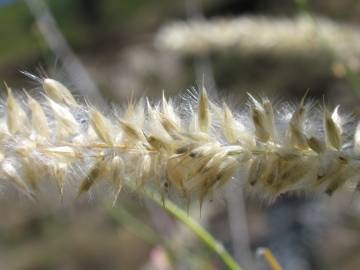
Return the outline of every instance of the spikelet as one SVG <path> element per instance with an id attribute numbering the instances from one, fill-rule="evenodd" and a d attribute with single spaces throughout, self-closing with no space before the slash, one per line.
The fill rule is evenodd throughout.
<path id="1" fill-rule="evenodd" d="M 137 102 L 131 100 L 123 114 L 110 118 L 91 105 L 77 103 L 67 88 L 52 79 L 44 79 L 45 100 L 40 102 L 26 93 L 27 101 L 24 105 L 9 88 L 4 117 L 0 119 L 0 166 L 1 182 L 9 183 L 31 198 L 41 192 L 41 186 L 44 181 L 55 182 L 62 198 L 67 186 L 78 187 L 77 193 L 80 197 L 102 182 L 111 183 L 114 205 L 124 185 L 143 188 L 148 185 L 155 187 L 163 197 L 170 196 L 183 197 L 188 203 L 192 199 L 198 199 L 201 204 L 211 194 L 230 181 L 239 181 L 260 197 L 271 201 L 283 193 L 317 191 L 331 195 L 343 187 L 352 186 L 360 187 L 360 129 L 359 124 L 354 131 L 346 130 L 346 119 L 340 114 L 338 106 L 332 113 L 323 105 L 322 122 L 312 120 L 309 116 L 313 110 L 305 102 L 305 96 L 292 113 L 285 118 L 277 119 L 282 110 L 276 111 L 268 98 L 255 99 L 250 93 L 248 112 L 240 117 L 224 103 L 220 106 L 210 100 L 203 86 L 195 104 L 180 104 L 181 108 L 190 108 L 190 120 L 164 95 L 159 103 L 152 103 L 146 99 L 141 99 Z M 322 126 L 312 131 L 305 128 L 306 121 L 311 121 L 310 126 Z M 245 177 L 239 179 L 232 179 L 238 171 Z"/>
<path id="2" fill-rule="evenodd" d="M 6 85 L 8 96 L 6 103 L 6 121 L 8 130 L 11 134 L 15 134 L 16 132 L 20 132 L 25 131 L 27 124 L 27 118 L 25 113 L 14 97 L 12 93 L 12 90 Z"/>
<path id="3" fill-rule="evenodd" d="M 162 110 L 160 116 L 159 114 L 160 122 L 161 124 L 166 131 L 171 137 L 175 139 L 180 137 L 181 127 L 181 123 L 180 119 L 175 112 L 173 105 L 171 100 L 167 101 L 164 93 L 163 92 L 162 103 Z"/>
<path id="4" fill-rule="evenodd" d="M 199 130 L 203 132 L 208 132 L 210 125 L 210 120 L 209 103 L 207 93 L 205 88 L 203 87 L 199 97 L 198 112 L 198 120 L 197 118 L 198 124 L 197 122 Z"/>
<path id="5" fill-rule="evenodd" d="M 293 114 L 289 122 L 289 126 L 286 134 L 288 142 L 291 146 L 296 147 L 303 149 L 306 149 L 308 146 L 306 135 L 304 129 L 304 124 L 305 118 L 307 115 L 307 107 L 305 106 L 305 102 L 306 94 L 305 94 L 301 101 L 299 105 Z"/>
<path id="6" fill-rule="evenodd" d="M 237 141 L 238 138 L 236 132 L 236 125 L 235 120 L 228 106 L 224 103 L 223 108 L 223 132 L 226 139 L 228 143 L 233 144 Z"/>
<path id="7" fill-rule="evenodd" d="M 325 150 L 325 146 L 324 142 L 323 142 L 318 139 L 314 137 L 311 137 L 307 139 L 307 143 L 311 149 L 315 152 L 319 154 L 323 153 Z"/>
<path id="8" fill-rule="evenodd" d="M 111 125 L 108 119 L 104 117 L 101 113 L 94 108 L 91 108 L 89 113 L 90 123 L 92 127 L 100 139 L 105 143 L 109 145 L 113 145 L 113 143 L 114 143 L 112 134 L 113 132 Z"/>
<path id="9" fill-rule="evenodd" d="M 248 94 L 250 99 L 252 103 L 250 106 L 251 110 L 251 115 L 252 119 L 255 129 L 255 134 L 257 139 L 261 142 L 265 143 L 267 142 L 274 136 L 273 131 L 273 115 L 271 106 L 266 100 L 267 107 L 265 110 L 264 103 L 262 104 L 255 99 L 252 95 Z"/>
<path id="10" fill-rule="evenodd" d="M 324 127 L 327 145 L 336 149 L 336 150 L 340 150 L 341 146 L 341 125 L 340 120 L 341 120 L 338 114 L 338 109 L 339 107 L 337 106 L 332 114 L 326 109 L 324 109 Z"/>
<path id="11" fill-rule="evenodd" d="M 56 120 L 57 128 L 57 134 L 58 139 L 63 139 L 76 134 L 79 130 L 79 125 L 70 111 L 66 106 L 58 104 L 49 98 L 47 98 L 49 105 L 53 112 Z"/>
<path id="12" fill-rule="evenodd" d="M 100 180 L 102 175 L 105 174 L 107 167 L 106 169 L 106 164 L 104 156 L 99 156 L 95 162 L 90 168 L 83 180 L 81 181 L 80 186 L 78 192 L 78 196 L 87 191 L 98 181 Z"/>
<path id="13" fill-rule="evenodd" d="M 33 130 L 37 135 L 41 136 L 46 139 L 48 139 L 50 133 L 47 119 L 42 107 L 39 103 L 39 102 L 26 93 L 28 99 L 28 103 L 27 104 L 31 112 L 31 126 Z"/>
<path id="14" fill-rule="evenodd" d="M 32 190 L 36 190 L 38 189 L 38 185 L 39 177 L 38 178 L 39 172 L 35 165 L 37 163 L 35 162 L 31 158 L 25 157 L 20 161 L 22 161 L 21 165 L 24 171 L 24 174 L 26 178 L 25 181 L 28 183 Z"/>
<path id="15" fill-rule="evenodd" d="M 43 88 L 48 97 L 61 104 L 63 104 L 71 106 L 77 106 L 78 104 L 69 90 L 69 89 L 59 82 L 55 80 L 49 78 L 45 78 L 43 81 Z"/>
<path id="16" fill-rule="evenodd" d="M 145 139 L 143 133 L 135 126 L 131 123 L 123 120 L 119 120 L 119 124 L 124 133 L 128 139 L 135 141 L 141 141 Z"/>
<path id="17" fill-rule="evenodd" d="M 24 180 L 18 172 L 14 165 L 10 160 L 7 160 L 3 162 L 2 163 L 1 169 L 7 180 L 9 180 L 14 186 L 31 199 L 33 199 L 34 194 L 33 193 L 25 182 Z"/>
<path id="18" fill-rule="evenodd" d="M 63 197 L 65 181 L 66 173 L 67 175 L 67 170 L 69 166 L 67 163 L 59 161 L 55 161 L 47 166 L 50 177 L 52 177 L 55 181 L 60 194 L 61 198 Z"/>

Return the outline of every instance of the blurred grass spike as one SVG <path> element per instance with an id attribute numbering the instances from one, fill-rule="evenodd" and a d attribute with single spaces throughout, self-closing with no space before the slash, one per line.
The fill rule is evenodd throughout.
<path id="1" fill-rule="evenodd" d="M 358 61 L 360 52 L 360 32 L 355 25 L 340 23 L 324 17 L 310 16 L 305 5 L 306 1 L 299 1 L 304 9 L 302 15 L 292 18 L 285 17 L 281 18 L 262 16 L 247 16 L 231 18 L 220 18 L 209 20 L 195 20 L 173 22 L 160 29 L 155 40 L 156 46 L 161 49 L 181 55 L 202 55 L 211 53 L 236 54 L 269 54 L 277 56 L 302 55 L 309 55 L 327 58 L 330 54 L 335 62 L 350 64 Z"/>

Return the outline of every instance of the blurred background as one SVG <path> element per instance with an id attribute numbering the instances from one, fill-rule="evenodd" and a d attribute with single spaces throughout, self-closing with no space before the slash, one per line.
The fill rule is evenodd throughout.
<path id="1" fill-rule="evenodd" d="M 149 96 L 155 99 L 164 91 L 171 97 L 199 85 L 204 77 L 206 87 L 213 97 L 226 97 L 233 108 L 243 108 L 247 92 L 265 94 L 276 104 L 285 101 L 296 103 L 310 88 L 310 98 L 321 101 L 324 95 L 330 107 L 340 102 L 342 111 L 358 117 L 360 96 L 360 2 L 356 0 L 278 0 L 196 0 L 176 1 L 154 0 L 52 0 L 0 0 L 0 78 L 16 89 L 32 89 L 35 85 L 18 71 L 25 71 L 58 79 L 72 89 L 76 95 L 85 97 L 100 106 L 123 104 L 131 97 Z M 77 201 L 55 206 L 51 204 L 39 205 L 30 204 L 18 195 L 0 196 L 0 269 L 32 270 L 53 269 L 59 270 L 100 269 L 225 269 L 219 260 L 185 228 L 169 216 L 160 208 L 134 194 L 125 192 L 121 196 L 115 208 L 108 210 L 96 196 L 83 201 Z M 256 251 L 260 247 L 269 247 L 285 270 L 335 269 L 360 270 L 360 200 L 357 195 L 344 191 L 332 196 L 283 197 L 271 205 L 264 204 L 257 198 L 242 191 L 241 179 L 215 196 L 214 200 L 205 204 L 200 217 L 198 204 L 191 207 L 189 214 L 203 224 L 233 255 L 245 269 L 270 269 Z"/>

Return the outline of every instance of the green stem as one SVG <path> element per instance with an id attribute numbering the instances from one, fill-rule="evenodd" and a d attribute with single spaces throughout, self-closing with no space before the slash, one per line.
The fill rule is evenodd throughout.
<path id="1" fill-rule="evenodd" d="M 164 201 L 158 194 L 151 194 L 145 191 L 146 195 L 152 200 L 162 207 L 179 221 L 188 227 L 208 248 L 212 251 L 218 255 L 222 262 L 226 265 L 229 270 L 242 270 L 242 269 L 227 251 L 220 242 L 219 242 L 207 231 L 198 223 L 193 219 L 183 210 L 177 206 L 177 205 L 166 199 Z"/>

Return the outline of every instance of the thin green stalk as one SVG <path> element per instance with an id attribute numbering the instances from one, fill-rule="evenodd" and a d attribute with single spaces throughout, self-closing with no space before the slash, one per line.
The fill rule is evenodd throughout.
<path id="1" fill-rule="evenodd" d="M 243 270 L 232 257 L 219 241 L 218 241 L 207 231 L 198 223 L 187 214 L 187 213 L 172 202 L 166 199 L 163 200 L 159 195 L 155 194 L 151 194 L 145 191 L 145 194 L 153 201 L 164 208 L 168 212 L 172 215 L 179 221 L 189 228 L 209 249 L 218 255 L 222 262 L 226 265 L 229 270 Z"/>
<path id="2" fill-rule="evenodd" d="M 166 198 L 162 198 L 159 194 L 154 193 L 147 189 L 146 188 L 143 192 L 146 196 L 176 218 L 179 221 L 189 228 L 209 249 L 218 255 L 220 259 L 229 270 L 243 270 L 228 252 L 219 241 L 218 241 L 207 231 L 198 223 L 193 219 L 183 210 L 175 204 Z M 135 190 L 135 187 L 131 185 L 126 186 L 131 190 Z"/>

